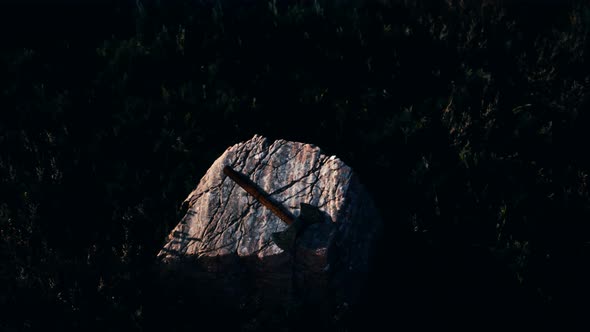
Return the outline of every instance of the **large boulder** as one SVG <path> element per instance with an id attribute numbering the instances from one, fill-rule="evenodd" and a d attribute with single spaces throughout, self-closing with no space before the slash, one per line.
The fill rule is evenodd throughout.
<path id="1" fill-rule="evenodd" d="M 345 307 L 353 303 L 362 290 L 369 268 L 369 262 L 381 224 L 379 215 L 371 199 L 351 169 L 336 157 L 325 155 L 314 145 L 282 140 L 272 141 L 259 135 L 249 140 L 230 147 L 215 161 L 185 201 L 186 215 L 168 236 L 167 242 L 158 255 L 163 270 L 184 276 L 204 289 L 215 290 L 217 301 L 239 305 L 255 302 L 262 306 L 291 303 L 302 300 L 308 303 Z M 224 174 L 222 169 L 227 165 L 244 174 L 294 215 L 298 214 L 302 202 L 319 207 L 326 214 L 326 222 L 311 225 L 299 236 L 293 252 L 285 252 L 272 242 L 271 233 L 286 229 L 287 225 Z"/>

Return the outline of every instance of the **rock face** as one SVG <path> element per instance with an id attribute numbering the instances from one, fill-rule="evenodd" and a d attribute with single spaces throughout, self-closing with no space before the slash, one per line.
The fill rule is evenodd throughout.
<path id="1" fill-rule="evenodd" d="M 186 214 L 168 237 L 167 242 L 157 257 L 165 269 L 186 275 L 195 282 L 216 290 L 219 301 L 247 302 L 254 298 L 260 303 L 284 303 L 297 299 L 319 303 L 330 299 L 331 303 L 354 302 L 368 271 L 369 257 L 375 245 L 375 239 L 381 227 L 381 221 L 372 201 L 350 167 L 334 156 L 325 156 L 318 147 L 308 144 L 278 140 L 273 142 L 261 136 L 255 136 L 249 140 L 230 147 L 216 160 L 185 201 Z M 293 252 L 285 252 L 271 241 L 271 233 L 286 229 L 287 225 L 224 174 L 222 169 L 227 165 L 244 174 L 270 195 L 271 199 L 282 204 L 294 215 L 298 215 L 301 202 L 319 207 L 326 215 L 326 222 L 311 225 L 298 238 Z"/>

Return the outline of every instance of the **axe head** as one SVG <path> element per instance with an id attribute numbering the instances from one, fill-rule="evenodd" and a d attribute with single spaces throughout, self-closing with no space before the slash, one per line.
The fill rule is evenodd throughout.
<path id="1" fill-rule="evenodd" d="M 293 223 L 287 227 L 284 231 L 276 232 L 271 235 L 272 240 L 277 246 L 285 251 L 291 251 L 294 247 L 295 241 L 298 235 L 309 225 L 316 223 L 324 222 L 326 219 L 325 214 L 318 207 L 304 203 L 300 203 L 300 213 Z"/>

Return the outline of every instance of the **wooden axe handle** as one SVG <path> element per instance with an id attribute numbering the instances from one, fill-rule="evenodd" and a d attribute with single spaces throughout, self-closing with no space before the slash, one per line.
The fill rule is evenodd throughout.
<path id="1" fill-rule="evenodd" d="M 282 206 L 275 203 L 270 200 L 267 194 L 260 189 L 252 181 L 242 174 L 235 171 L 229 166 L 225 166 L 223 170 L 224 174 L 230 178 L 242 188 L 251 195 L 264 206 L 273 212 L 274 214 L 288 225 L 291 225 L 294 221 L 293 216 Z"/>

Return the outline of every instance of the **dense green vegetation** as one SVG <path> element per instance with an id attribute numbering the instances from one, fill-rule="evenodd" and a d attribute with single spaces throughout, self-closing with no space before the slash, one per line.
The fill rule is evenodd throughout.
<path id="1" fill-rule="evenodd" d="M 370 313 L 354 313 L 363 322 L 379 321 L 394 325 L 410 316 L 420 322 L 435 317 L 471 317 L 480 307 L 491 312 L 479 321 L 522 318 L 523 324 L 580 324 L 589 307 L 590 203 L 588 188 L 590 165 L 585 143 L 590 141 L 590 74 L 588 70 L 590 7 L 577 2 L 447 1 L 417 4 L 412 1 L 190 1 L 186 0 L 80 5 L 1 6 L 0 70 L 0 330 L 107 330 L 192 329 L 217 313 L 198 311 L 193 299 L 176 298 L 164 303 L 153 293 L 152 259 L 179 218 L 178 207 L 216 157 L 228 146 L 257 135 L 314 143 L 330 154 L 336 154 L 356 170 L 382 210 L 387 238 L 377 258 L 368 304 L 377 296 L 388 296 L 391 308 L 365 306 Z M 259 328 L 245 314 L 236 318 L 237 326 Z M 449 300 L 459 312 L 449 316 Z M 335 322 L 339 328 L 353 321 Z"/>

